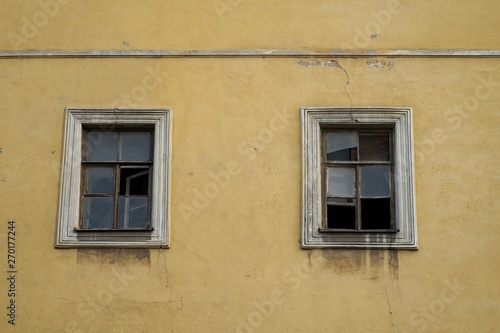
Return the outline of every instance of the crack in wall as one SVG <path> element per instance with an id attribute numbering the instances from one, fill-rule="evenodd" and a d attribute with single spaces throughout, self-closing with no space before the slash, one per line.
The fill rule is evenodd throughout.
<path id="1" fill-rule="evenodd" d="M 398 284 L 399 274 L 398 254 L 397 250 L 391 249 L 388 253 L 388 264 L 392 271 L 390 275 L 393 289 L 395 288 L 399 296 L 399 299 L 401 299 L 401 294 L 399 288 L 399 282 Z M 398 331 L 397 327 L 393 313 L 389 295 L 386 288 L 385 294 L 387 301 L 392 325 L 394 332 Z"/>
<path id="2" fill-rule="evenodd" d="M 389 296 L 388 297 L 387 291 L 385 294 L 387 301 L 390 315 L 392 327 L 393 327 L 394 332 L 397 332 L 394 320 L 393 312 L 392 311 L 392 307 Z"/>
<path id="3" fill-rule="evenodd" d="M 165 254 L 160 248 L 158 251 L 157 263 L 157 267 L 158 271 L 163 272 L 158 268 L 160 268 L 159 261 L 161 255 L 165 261 L 163 265 L 166 279 L 165 283 L 165 287 L 169 289 L 169 298 L 167 302 L 170 305 L 175 308 L 175 314 L 173 314 L 171 329 L 171 332 L 174 332 L 176 318 L 179 313 L 184 307 L 184 302 L 181 294 L 175 290 L 173 286 L 170 284 L 167 263 L 167 259 Z"/>
<path id="4" fill-rule="evenodd" d="M 350 77 L 347 71 L 342 65 L 337 61 L 334 62 L 338 65 L 334 67 L 336 67 L 341 69 L 345 74 L 347 79 L 346 83 L 344 87 L 344 90 L 347 96 L 349 97 L 350 101 L 350 107 L 352 108 L 353 103 L 350 95 L 347 90 L 347 87 L 350 83 Z"/>
<path id="5" fill-rule="evenodd" d="M 338 61 L 334 60 L 323 61 L 321 60 L 315 60 L 309 61 L 305 60 L 301 60 L 296 63 L 299 65 L 307 68 L 312 67 L 323 67 L 338 68 L 344 72 L 346 76 L 346 83 L 344 86 L 344 90 L 350 101 L 350 103 L 351 109 L 353 104 L 352 99 L 349 93 L 348 94 L 347 86 L 350 85 L 350 77 L 347 71 Z"/>

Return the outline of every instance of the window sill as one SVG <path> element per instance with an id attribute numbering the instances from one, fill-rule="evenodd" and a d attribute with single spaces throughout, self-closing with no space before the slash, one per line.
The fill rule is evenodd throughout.
<path id="1" fill-rule="evenodd" d="M 397 233 L 401 231 L 398 229 L 372 229 L 364 230 L 344 229 L 322 229 L 318 228 L 318 231 L 324 233 Z"/>
<path id="2" fill-rule="evenodd" d="M 121 233 L 122 232 L 150 232 L 154 231 L 154 228 L 142 229 L 131 229 L 133 228 L 125 229 L 84 229 L 74 228 L 73 230 L 76 232 L 84 232 L 82 233 L 89 232 L 113 232 L 113 233 L 117 232 Z"/>

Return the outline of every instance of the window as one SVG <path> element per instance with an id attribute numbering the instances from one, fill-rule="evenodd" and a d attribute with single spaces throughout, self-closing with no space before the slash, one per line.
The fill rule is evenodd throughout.
<path id="1" fill-rule="evenodd" d="M 393 190 L 391 142 L 392 137 L 390 129 L 378 131 L 374 129 L 362 131 L 323 129 L 322 134 L 322 151 L 323 206 L 326 207 L 321 231 L 382 231 L 386 232 L 396 231 L 393 206 L 394 201 Z"/>
<path id="2" fill-rule="evenodd" d="M 411 123 L 411 108 L 302 108 L 303 174 L 302 209 L 303 213 L 302 234 L 302 247 L 348 247 L 417 249 L 417 239 L 414 206 Z"/>
<path id="3" fill-rule="evenodd" d="M 154 130 L 148 131 L 144 129 L 120 129 L 120 131 L 102 131 L 98 128 L 84 128 L 82 147 L 82 172 L 81 201 L 82 211 L 78 230 L 151 230 L 150 216 L 151 206 L 150 202 L 151 182 L 149 175 L 153 172 L 152 154 Z M 99 140 L 94 140 L 94 136 L 99 137 Z"/>
<path id="4" fill-rule="evenodd" d="M 169 183 L 170 110 L 165 109 L 118 110 L 114 109 L 67 109 L 66 123 L 58 224 L 56 247 L 169 247 L 168 185 Z"/>

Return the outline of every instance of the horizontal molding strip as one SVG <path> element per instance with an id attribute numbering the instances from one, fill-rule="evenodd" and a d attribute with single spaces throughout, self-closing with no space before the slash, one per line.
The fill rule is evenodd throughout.
<path id="1" fill-rule="evenodd" d="M 363 50 L 325 49 L 258 49 L 192 50 L 61 50 L 0 50 L 0 59 L 39 58 L 159 58 L 178 58 L 182 57 L 207 58 L 263 57 L 289 58 L 294 57 L 327 57 L 348 58 L 387 57 L 418 58 L 495 58 L 500 57 L 500 50 L 486 49 L 389 49 Z"/>

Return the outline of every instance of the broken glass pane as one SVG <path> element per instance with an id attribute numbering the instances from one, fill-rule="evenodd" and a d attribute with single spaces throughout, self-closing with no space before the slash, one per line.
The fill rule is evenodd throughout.
<path id="1" fill-rule="evenodd" d="M 342 196 L 355 197 L 355 168 L 328 168 L 328 183 L 327 194 L 334 196 Z"/>
<path id="2" fill-rule="evenodd" d="M 356 206 L 351 206 L 329 205 L 327 208 L 327 227 L 331 229 L 333 228 L 338 229 L 355 229 L 355 218 L 356 212 L 355 214 Z"/>
<path id="3" fill-rule="evenodd" d="M 361 185 L 360 193 L 362 198 L 373 197 L 386 197 L 390 196 L 390 167 L 387 165 L 376 165 L 374 166 L 362 166 L 360 171 Z"/>
<path id="4" fill-rule="evenodd" d="M 351 198 L 327 198 L 327 202 L 328 204 L 332 203 L 336 203 L 340 204 L 344 203 L 345 204 L 353 204 L 355 203 L 355 199 Z"/>
<path id="5" fill-rule="evenodd" d="M 326 133 L 326 150 L 327 160 L 346 161 L 353 161 L 357 160 L 357 132 L 337 132 L 333 133 Z"/>
<path id="6" fill-rule="evenodd" d="M 391 227 L 390 198 L 371 198 L 369 199 L 361 199 L 361 219 L 362 229 L 390 229 Z"/>

